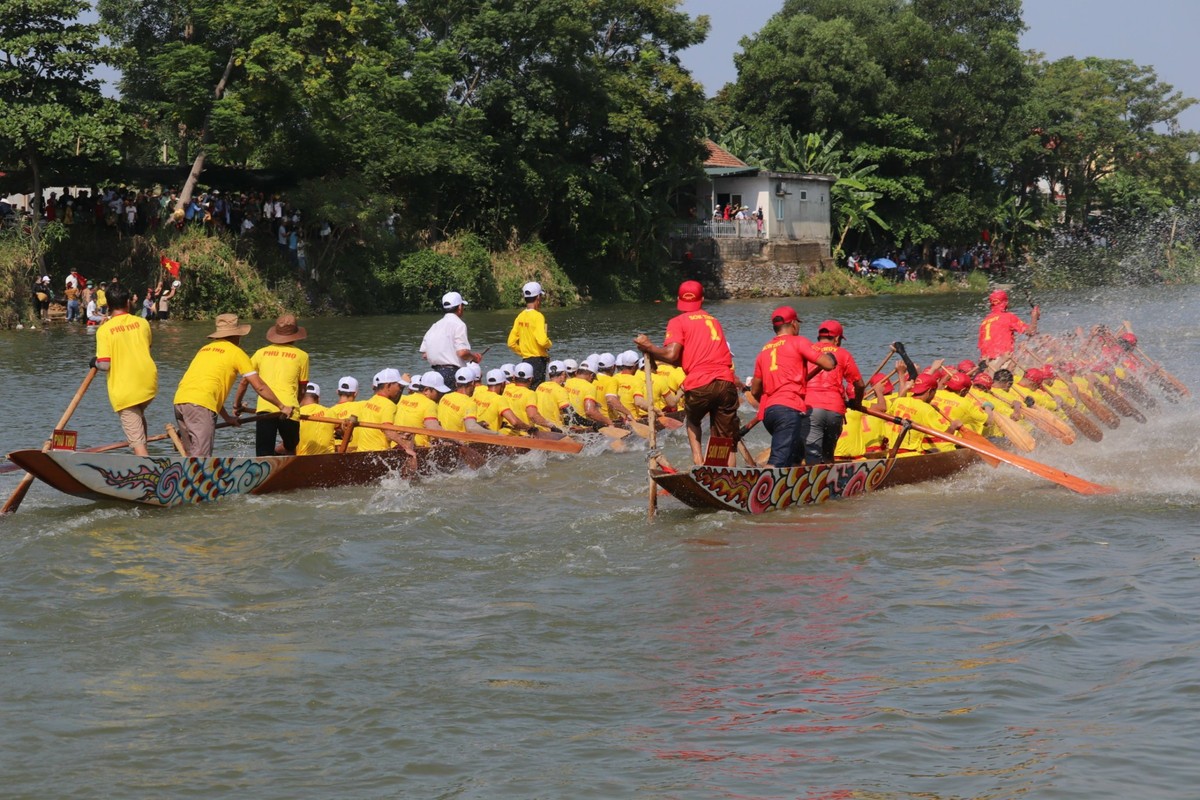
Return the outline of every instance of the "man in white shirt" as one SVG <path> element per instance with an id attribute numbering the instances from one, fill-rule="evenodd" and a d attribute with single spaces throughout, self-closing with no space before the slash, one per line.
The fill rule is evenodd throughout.
<path id="1" fill-rule="evenodd" d="M 443 317 L 429 328 L 422 341 L 419 348 L 422 355 L 430 364 L 433 370 L 441 374 L 448 384 L 453 383 L 456 371 L 470 362 L 480 362 L 481 354 L 472 351 L 469 343 L 466 324 L 462 319 L 463 310 L 466 304 L 459 292 L 447 292 L 442 299 Z"/>

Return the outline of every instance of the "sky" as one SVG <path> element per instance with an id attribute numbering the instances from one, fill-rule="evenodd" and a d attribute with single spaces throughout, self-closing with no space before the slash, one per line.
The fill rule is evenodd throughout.
<path id="1" fill-rule="evenodd" d="M 1068 56 L 1125 59 L 1156 69 L 1159 80 L 1170 84 L 1184 95 L 1200 99 L 1200 61 L 1196 54 L 1196 35 L 1200 28 L 1200 0 L 1024 0 L 1023 15 L 1027 28 L 1021 39 L 1022 48 L 1040 51 L 1052 60 Z M 737 79 L 732 55 L 740 50 L 740 40 L 757 32 L 783 5 L 783 0 L 681 0 L 679 8 L 692 16 L 707 14 L 712 24 L 707 42 L 682 52 L 681 59 L 711 97 L 725 84 Z M 1179 116 L 1184 129 L 1200 130 L 1200 103 Z"/>

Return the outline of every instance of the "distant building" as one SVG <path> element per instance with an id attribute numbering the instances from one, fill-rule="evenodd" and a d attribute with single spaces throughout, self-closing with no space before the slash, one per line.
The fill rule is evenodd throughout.
<path id="1" fill-rule="evenodd" d="M 670 251 L 685 272 L 702 279 L 726 296 L 785 296 L 792 293 L 801 277 L 831 264 L 831 218 L 830 189 L 837 178 L 828 175 L 773 171 L 747 164 L 708 139 L 704 142 L 709 152 L 704 163 L 704 178 L 679 192 L 679 204 L 683 218 L 671 235 Z M 748 219 L 736 219 L 741 210 Z M 757 216 L 762 211 L 761 231 Z"/>

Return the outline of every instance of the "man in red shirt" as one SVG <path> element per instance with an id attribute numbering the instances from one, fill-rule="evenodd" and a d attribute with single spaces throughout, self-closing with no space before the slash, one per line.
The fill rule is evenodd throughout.
<path id="1" fill-rule="evenodd" d="M 1004 290 L 996 290 L 989 295 L 991 310 L 981 323 L 979 330 L 978 345 L 982 359 L 990 359 L 1010 354 L 1014 349 L 1014 338 L 1016 334 L 1024 333 L 1030 336 L 1036 335 L 1040 311 L 1038 307 L 1034 306 L 1031 315 L 1031 322 L 1028 326 L 1015 315 L 1007 310 L 1008 296 Z"/>
<path id="2" fill-rule="evenodd" d="M 739 425 L 737 410 L 740 402 L 737 379 L 732 369 L 732 356 L 721 324 L 703 309 L 703 287 L 699 282 L 688 280 L 680 285 L 677 297 L 677 308 L 681 313 L 669 321 L 663 347 L 655 346 L 644 333 L 633 340 L 640 351 L 659 361 L 682 367 L 686 375 L 682 385 L 687 409 L 686 426 L 694 464 L 704 464 L 704 454 L 701 445 L 701 422 L 706 416 L 710 418 L 711 435 L 732 439 L 736 437 Z M 734 466 L 736 453 L 731 449 L 728 465 Z"/>
<path id="3" fill-rule="evenodd" d="M 834 370 L 838 365 L 836 356 L 822 352 L 808 339 L 798 335 L 800 321 L 792 307 L 779 307 L 772 313 L 772 321 L 775 337 L 765 344 L 756 359 L 749 392 L 759 402 L 759 414 L 772 438 L 769 465 L 776 467 L 792 467 L 802 462 L 810 426 L 809 407 L 807 397 L 809 365 L 815 364 L 824 370 Z"/>
<path id="4" fill-rule="evenodd" d="M 853 356 L 841 346 L 844 336 L 843 326 L 836 320 L 827 320 L 818 327 L 818 340 L 815 346 L 819 352 L 832 354 L 836 362 L 834 369 L 817 373 L 808 384 L 806 399 L 810 409 L 810 423 L 805 445 L 805 462 L 810 465 L 833 462 L 836 445 L 844 423 L 847 406 L 846 391 L 847 383 L 852 388 L 853 396 L 850 402 L 850 407 L 859 408 L 865 392 L 865 383 Z"/>

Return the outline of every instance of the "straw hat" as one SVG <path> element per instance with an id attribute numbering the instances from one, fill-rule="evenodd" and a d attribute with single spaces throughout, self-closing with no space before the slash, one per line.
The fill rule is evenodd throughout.
<path id="1" fill-rule="evenodd" d="M 216 330 L 212 333 L 206 338 L 221 339 L 247 335 L 251 329 L 250 324 L 240 325 L 237 314 L 222 314 L 217 316 L 215 323 Z"/>
<path id="2" fill-rule="evenodd" d="M 275 325 L 266 332 L 266 339 L 272 343 L 283 344 L 305 339 L 307 335 L 306 329 L 298 326 L 294 315 L 286 313 L 277 318 Z"/>

